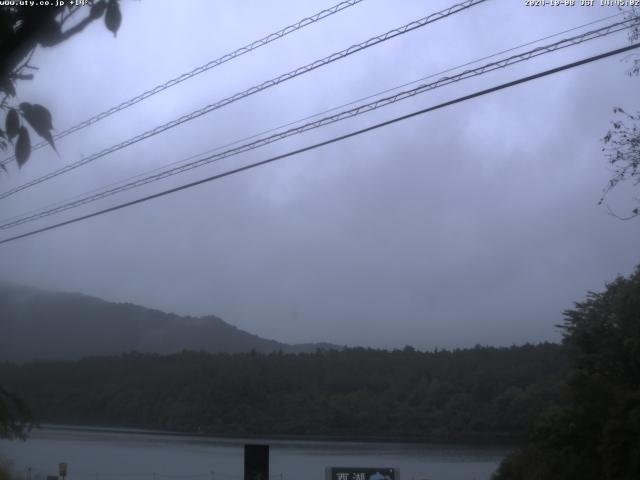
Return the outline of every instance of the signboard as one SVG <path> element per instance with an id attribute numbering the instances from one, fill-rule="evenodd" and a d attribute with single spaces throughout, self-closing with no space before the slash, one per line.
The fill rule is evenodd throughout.
<path id="1" fill-rule="evenodd" d="M 59 475 L 64 478 L 65 477 L 67 476 L 67 463 L 66 463 L 62 462 L 64 463 L 59 463 Z"/>
<path id="2" fill-rule="evenodd" d="M 397 469 L 393 468 L 378 468 L 338 467 L 328 467 L 326 476 L 327 480 L 399 480 L 399 473 Z"/>

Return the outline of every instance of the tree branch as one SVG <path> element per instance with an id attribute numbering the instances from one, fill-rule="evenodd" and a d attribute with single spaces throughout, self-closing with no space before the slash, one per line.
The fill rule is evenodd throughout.
<path id="1" fill-rule="evenodd" d="M 616 219 L 626 221 L 631 220 L 639 216 L 640 216 L 640 213 L 635 213 L 630 216 L 624 217 L 620 216 L 614 212 L 613 211 L 610 207 L 608 203 L 604 203 L 608 211 L 608 214 L 616 218 Z"/>

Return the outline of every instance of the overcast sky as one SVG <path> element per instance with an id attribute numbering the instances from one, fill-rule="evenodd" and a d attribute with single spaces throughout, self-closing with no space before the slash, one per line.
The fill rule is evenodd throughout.
<path id="1" fill-rule="evenodd" d="M 629 66 L 618 56 L 430 113 L 323 148 L 137 206 L 0 246 L 0 277 L 17 283 L 87 294 L 188 315 L 214 314 L 247 331 L 286 342 L 326 342 L 383 347 L 462 347 L 476 344 L 505 345 L 558 339 L 562 311 L 640 263 L 640 221 L 620 221 L 596 204 L 611 173 L 600 148 L 616 106 L 637 110 L 640 79 L 624 75 Z M 4 219 L 69 198 L 295 120 L 491 54 L 617 13 L 616 7 L 526 7 L 523 0 L 493 0 L 267 90 L 1 201 L 0 216 Z M 50 109 L 58 132 L 150 88 L 333 4 L 332 0 L 265 1 L 188 1 L 123 1 L 123 23 L 115 39 L 100 21 L 58 48 L 38 51 L 32 62 L 39 67 L 34 80 L 18 84 L 18 101 L 41 103 Z M 198 76 L 58 142 L 59 158 L 48 147 L 35 152 L 25 168 L 0 177 L 3 191 L 263 81 L 450 5 L 452 1 L 366 0 L 360 4 L 229 63 Z M 626 33 L 621 33 L 425 94 L 394 106 L 275 144 L 7 232 L 2 238 L 285 152 L 512 79 L 628 44 Z M 607 197 L 612 209 L 625 215 L 632 207 L 633 188 L 625 185 Z M 579 33 L 574 31 L 539 45 Z"/>

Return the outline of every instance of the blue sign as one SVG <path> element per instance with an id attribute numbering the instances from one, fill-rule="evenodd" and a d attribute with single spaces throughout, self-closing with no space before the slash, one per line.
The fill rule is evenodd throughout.
<path id="1" fill-rule="evenodd" d="M 328 480 L 399 480 L 399 478 L 397 469 L 391 468 L 367 468 L 337 467 L 331 467 L 327 469 L 328 471 Z"/>

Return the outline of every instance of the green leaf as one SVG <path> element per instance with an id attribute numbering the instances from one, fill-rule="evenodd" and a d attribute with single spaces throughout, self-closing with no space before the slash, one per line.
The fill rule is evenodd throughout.
<path id="1" fill-rule="evenodd" d="M 17 111 L 14 109 L 10 109 L 6 117 L 6 122 L 5 126 L 6 132 L 11 141 L 19 132 L 20 127 L 20 123 Z"/>
<path id="2" fill-rule="evenodd" d="M 53 129 L 52 121 L 52 117 L 49 111 L 44 106 L 37 104 L 31 104 L 23 101 L 19 106 L 24 117 L 34 129 L 39 133 L 39 131 L 47 131 Z"/>
<path id="3" fill-rule="evenodd" d="M 44 106 L 37 104 L 32 104 L 24 102 L 19 105 L 23 116 L 39 136 L 43 137 L 52 147 L 57 153 L 51 132 L 53 128 L 51 114 Z"/>
<path id="4" fill-rule="evenodd" d="M 40 44 L 44 47 L 53 46 L 59 43 L 61 39 L 62 33 L 61 24 L 56 21 L 54 17 L 48 17 L 42 23 L 38 32 L 38 40 Z"/>
<path id="5" fill-rule="evenodd" d="M 91 19 L 96 19 L 102 16 L 105 11 L 106 7 L 106 3 L 103 1 L 99 1 L 99 2 L 92 5 L 90 11 L 89 15 Z"/>
<path id="6" fill-rule="evenodd" d="M 2 15 L 0 18 L 0 44 L 7 42 L 9 38 L 11 38 L 14 34 L 13 26 L 11 21 L 8 15 Z"/>
<path id="7" fill-rule="evenodd" d="M 119 5 L 117 0 L 109 0 L 109 1 L 106 7 L 105 22 L 107 29 L 114 33 L 115 37 L 120 26 L 122 18 Z"/>
<path id="8" fill-rule="evenodd" d="M 0 78 L 0 89 L 7 93 L 10 97 L 15 97 L 16 93 L 15 88 L 11 79 L 7 77 L 4 77 Z"/>
<path id="9" fill-rule="evenodd" d="M 15 154 L 18 165 L 20 167 L 25 164 L 29 157 L 31 152 L 31 143 L 29 133 L 25 126 L 21 126 L 19 132 L 18 139 L 15 148 Z"/>

